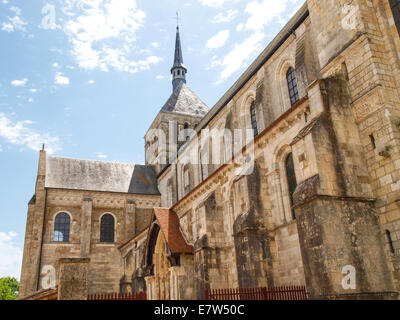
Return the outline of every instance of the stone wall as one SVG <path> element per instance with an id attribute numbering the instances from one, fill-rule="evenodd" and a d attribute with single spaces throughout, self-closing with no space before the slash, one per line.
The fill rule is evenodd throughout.
<path id="1" fill-rule="evenodd" d="M 399 44 L 387 6 L 378 1 L 341 1 L 340 7 L 332 2 L 310 1 L 308 3 L 310 15 L 293 33 L 218 112 L 208 125 L 208 129 L 226 128 L 231 130 L 251 128 L 249 110 L 251 102 L 255 101 L 259 136 L 256 140 L 254 151 L 257 175 L 240 176 L 240 163 L 211 167 L 206 178 L 202 179 L 200 165 L 193 167 L 194 181 L 192 190 L 188 195 L 179 191 L 178 201 L 173 207 L 180 217 L 181 228 L 195 247 L 194 265 L 197 297 L 201 297 L 204 289 L 272 285 L 307 284 L 315 296 L 324 297 L 371 292 L 375 290 L 389 297 L 394 289 L 392 279 L 398 277 L 398 223 L 399 215 L 397 182 L 397 150 L 399 146 L 397 72 L 386 65 L 390 60 L 397 69 L 399 63 L 395 54 Z M 328 197 L 349 197 L 357 200 L 336 200 L 331 203 L 304 204 L 305 208 L 295 207 L 300 218 L 293 220 L 284 162 L 289 153 L 293 154 L 296 177 L 300 189 L 319 174 L 319 192 Z M 341 289 L 342 265 L 347 260 L 355 265 L 364 284 L 358 291 L 346 292 Z M 290 66 L 295 67 L 301 101 L 295 106 L 290 105 L 285 75 Z M 174 179 L 176 169 L 172 165 L 159 179 L 163 199 L 167 197 L 166 179 Z M 344 234 L 342 251 L 336 252 L 332 240 L 336 233 Z M 178 166 L 176 190 L 182 189 L 182 166 Z M 325 222 L 317 223 L 317 219 L 327 219 L 328 210 L 338 213 Z M 215 207 L 204 205 L 210 201 L 211 197 L 217 198 Z M 391 240 L 386 239 L 381 224 L 390 232 Z M 224 254 L 231 265 L 224 267 L 221 258 Z M 377 149 L 371 147 L 371 132 L 373 132 Z M 183 162 L 190 152 L 190 148 L 179 157 Z M 316 266 L 313 259 L 320 259 L 324 265 Z M 374 268 L 383 274 L 380 280 Z M 329 281 L 332 287 L 320 287 Z M 369 255 L 366 248 L 370 248 L 374 253 Z M 317 78 L 327 78 L 323 83 Z"/>
<path id="2" fill-rule="evenodd" d="M 150 222 L 153 207 L 160 206 L 160 196 L 151 196 L 120 194 L 101 192 L 91 192 L 50 189 L 45 192 L 47 193 L 43 229 L 43 242 L 40 248 L 40 257 L 34 258 L 32 250 L 25 250 L 24 257 L 21 297 L 41 289 L 41 280 L 43 276 L 38 275 L 44 266 L 54 266 L 58 272 L 59 260 L 67 258 L 90 258 L 88 265 L 88 293 L 95 293 L 120 292 L 120 280 L 124 273 L 119 246 L 129 240 L 133 235 L 141 232 L 147 228 Z M 58 243 L 53 241 L 54 223 L 56 215 L 61 212 L 67 212 L 71 218 L 69 243 Z M 115 242 L 110 244 L 100 242 L 100 219 L 105 212 L 113 215 L 115 219 Z M 26 264 L 27 259 L 35 259 L 40 266 L 37 273 L 25 274 L 30 267 Z M 27 289 L 26 281 L 32 282 Z M 31 236 L 27 228 L 27 236 Z M 32 211 L 34 205 L 30 205 Z"/>
<path id="3" fill-rule="evenodd" d="M 58 295 L 57 300 L 87 300 L 89 292 L 88 288 L 89 288 L 88 276 L 89 270 L 88 266 L 90 259 L 59 259 L 58 280 Z"/>

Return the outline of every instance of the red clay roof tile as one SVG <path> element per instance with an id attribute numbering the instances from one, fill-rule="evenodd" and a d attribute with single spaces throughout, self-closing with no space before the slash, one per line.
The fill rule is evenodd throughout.
<path id="1" fill-rule="evenodd" d="M 154 213 L 166 240 L 170 249 L 174 253 L 193 253 L 193 248 L 187 244 L 180 230 L 179 225 L 179 220 L 177 214 L 173 211 L 169 209 L 165 208 L 154 208 Z"/>

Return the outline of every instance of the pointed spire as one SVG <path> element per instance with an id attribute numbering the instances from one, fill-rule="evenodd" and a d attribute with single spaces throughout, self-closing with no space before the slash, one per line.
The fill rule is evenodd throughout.
<path id="1" fill-rule="evenodd" d="M 173 66 L 171 70 L 173 87 L 174 91 L 178 85 L 182 82 L 186 83 L 186 76 L 187 70 L 183 63 L 183 57 L 181 44 L 179 28 L 178 24 L 176 34 L 175 53 L 174 62 Z"/>
<path id="2" fill-rule="evenodd" d="M 176 38 L 175 51 L 174 66 L 172 67 L 182 67 L 183 65 L 183 57 L 181 45 L 179 29 L 179 25 L 177 28 Z"/>

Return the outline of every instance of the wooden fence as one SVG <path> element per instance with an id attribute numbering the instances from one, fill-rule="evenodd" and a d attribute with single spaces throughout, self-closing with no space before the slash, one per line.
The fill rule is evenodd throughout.
<path id="1" fill-rule="evenodd" d="M 223 289 L 205 290 L 205 299 L 208 300 L 308 300 L 308 297 L 305 286 L 285 286 L 283 287 L 273 287 L 269 288 L 265 287 L 259 288 L 245 288 Z"/>
<path id="2" fill-rule="evenodd" d="M 147 298 L 146 293 L 142 292 L 138 293 L 114 293 L 96 294 L 92 294 L 88 296 L 88 300 L 147 300 Z"/>

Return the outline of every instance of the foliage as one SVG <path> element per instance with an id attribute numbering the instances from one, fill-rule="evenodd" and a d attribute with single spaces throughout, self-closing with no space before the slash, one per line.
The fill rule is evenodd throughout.
<path id="1" fill-rule="evenodd" d="M 4 278 L 0 278 L 0 300 L 16 300 L 18 296 L 19 287 L 19 283 L 16 278 L 6 277 Z"/>

